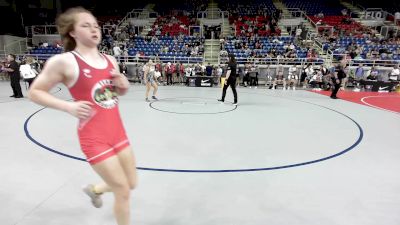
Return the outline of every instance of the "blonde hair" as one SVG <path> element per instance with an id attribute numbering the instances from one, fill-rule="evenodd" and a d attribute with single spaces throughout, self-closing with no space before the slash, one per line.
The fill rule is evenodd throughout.
<path id="1" fill-rule="evenodd" d="M 27 56 L 25 61 L 27 64 L 31 64 L 35 62 L 34 61 L 33 57 L 28 56 L 28 58 Z"/>
<path id="2" fill-rule="evenodd" d="M 57 28 L 62 40 L 64 47 L 64 51 L 70 51 L 74 50 L 76 46 L 76 42 L 74 38 L 70 35 L 70 32 L 74 30 L 74 26 L 77 21 L 76 15 L 80 13 L 87 13 L 92 15 L 92 13 L 82 7 L 75 7 L 69 9 L 57 17 L 56 22 Z"/>

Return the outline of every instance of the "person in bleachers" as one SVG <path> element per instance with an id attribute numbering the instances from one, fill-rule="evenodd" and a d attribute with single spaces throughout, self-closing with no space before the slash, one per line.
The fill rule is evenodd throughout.
<path id="1" fill-rule="evenodd" d="M 317 51 L 314 49 L 310 49 L 307 54 L 307 58 L 309 61 L 313 61 L 315 60 L 319 57 Z"/>
<path id="2" fill-rule="evenodd" d="M 114 57 L 116 57 L 121 56 L 123 52 L 122 51 L 119 45 L 117 44 L 115 44 L 113 48 L 113 53 Z"/>
<path id="3" fill-rule="evenodd" d="M 347 9 L 342 9 L 341 12 L 343 16 L 347 16 L 348 12 Z"/>

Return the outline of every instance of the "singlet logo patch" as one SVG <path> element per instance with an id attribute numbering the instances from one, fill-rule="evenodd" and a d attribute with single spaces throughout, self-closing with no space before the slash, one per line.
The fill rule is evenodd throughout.
<path id="1" fill-rule="evenodd" d="M 92 74 L 91 76 L 90 73 L 91 71 L 88 69 L 83 69 L 83 73 L 85 77 L 90 78 L 92 78 Z"/>
<path id="2" fill-rule="evenodd" d="M 94 86 L 91 93 L 93 100 L 95 103 L 103 108 L 110 109 L 114 108 L 118 103 L 118 96 L 115 90 L 115 86 L 113 84 L 112 80 L 102 80 L 97 83 Z"/>

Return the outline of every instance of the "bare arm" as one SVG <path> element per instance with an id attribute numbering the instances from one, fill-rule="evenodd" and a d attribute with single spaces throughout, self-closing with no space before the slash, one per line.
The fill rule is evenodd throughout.
<path id="1" fill-rule="evenodd" d="M 231 70 L 227 70 L 226 76 L 225 80 L 227 81 L 230 76 L 231 72 Z"/>
<path id="2" fill-rule="evenodd" d="M 3 71 L 10 72 L 14 72 L 14 70 L 10 68 L 3 67 Z"/>
<path id="3" fill-rule="evenodd" d="M 15 71 L 12 67 L 8 66 L 10 67 L 5 67 L 3 64 L 2 69 L 3 71 L 10 72 L 14 72 Z M 18 66 L 17 69 L 18 71 Z"/>
<path id="4" fill-rule="evenodd" d="M 67 112 L 68 110 L 68 102 L 57 98 L 48 93 L 49 91 L 58 84 L 64 82 L 64 74 L 62 70 L 65 66 L 63 60 L 60 56 L 56 56 L 49 59 L 45 66 L 43 70 L 32 85 L 29 91 L 28 95 L 29 99 L 38 104 L 48 107 Z"/>
<path id="5" fill-rule="evenodd" d="M 84 119 L 88 117 L 90 113 L 92 103 L 83 101 L 77 102 L 71 102 L 60 99 L 55 97 L 48 92 L 59 83 L 66 83 L 67 79 L 66 74 L 70 73 L 71 69 L 71 65 L 69 65 L 64 55 L 58 55 L 49 59 L 43 69 L 30 88 L 28 95 L 29 99 L 38 104 L 48 107 L 63 111 L 69 113 L 77 118 Z"/>

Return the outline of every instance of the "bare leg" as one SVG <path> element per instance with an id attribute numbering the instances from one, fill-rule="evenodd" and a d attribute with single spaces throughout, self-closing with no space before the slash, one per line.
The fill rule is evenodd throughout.
<path id="1" fill-rule="evenodd" d="M 158 86 L 157 83 L 153 82 L 152 84 L 153 88 L 153 96 L 156 96 L 158 90 Z"/>
<path id="2" fill-rule="evenodd" d="M 145 96 L 147 100 L 148 98 L 148 96 L 151 88 L 151 84 L 148 82 L 147 81 L 146 88 L 146 95 Z"/>
<path id="3" fill-rule="evenodd" d="M 105 190 L 111 190 L 113 193 L 115 198 L 114 207 L 114 212 L 116 220 L 118 225 L 130 225 L 130 192 L 131 186 L 121 163 L 118 156 L 114 156 L 92 166 L 93 168 L 100 176 L 107 185 L 103 186 Z"/>

